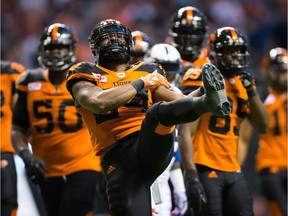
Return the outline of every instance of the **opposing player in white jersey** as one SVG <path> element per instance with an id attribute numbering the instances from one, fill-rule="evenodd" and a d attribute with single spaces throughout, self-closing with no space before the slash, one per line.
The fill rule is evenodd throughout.
<path id="1" fill-rule="evenodd" d="M 174 148 L 174 154 L 172 159 L 170 163 L 166 169 L 157 179 L 154 183 L 151 188 L 152 198 L 152 204 L 154 211 L 157 216 L 169 216 L 173 215 L 182 216 L 186 211 L 188 206 L 183 177 L 180 164 L 180 155 L 178 147 L 178 143 L 175 139 Z M 144 57 L 144 62 L 154 63 L 158 63 L 163 67 L 166 72 L 166 76 L 171 85 L 171 91 L 181 93 L 181 90 L 177 86 L 180 77 L 181 63 L 181 59 L 180 54 L 177 49 L 172 46 L 168 44 L 161 43 L 155 45 L 148 51 Z M 171 182 L 173 187 L 173 201 L 171 195 L 171 188 L 169 185 L 169 178 Z M 157 196 L 157 192 L 159 193 L 160 196 Z M 175 129 L 175 133 L 177 133 L 177 129 Z M 174 203 L 174 210 L 173 207 L 172 203 Z M 156 190 L 159 188 L 159 191 Z"/>

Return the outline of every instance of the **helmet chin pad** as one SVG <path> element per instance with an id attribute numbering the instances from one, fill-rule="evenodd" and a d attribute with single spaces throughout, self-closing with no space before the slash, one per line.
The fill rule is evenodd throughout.
<path id="1" fill-rule="evenodd" d="M 99 62 L 100 64 L 103 62 L 110 62 L 127 63 L 130 59 L 130 55 L 129 48 L 120 46 L 119 44 L 113 44 L 109 45 L 100 49 L 99 52 Z"/>

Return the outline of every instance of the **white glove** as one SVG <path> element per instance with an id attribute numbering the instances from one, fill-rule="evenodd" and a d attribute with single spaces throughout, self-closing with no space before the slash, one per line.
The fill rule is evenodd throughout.
<path id="1" fill-rule="evenodd" d="M 172 216 L 183 216 L 186 212 L 188 208 L 188 203 L 187 199 L 186 192 L 174 192 L 173 194 L 174 204 L 175 202 L 175 207 L 173 211 L 172 212 Z"/>

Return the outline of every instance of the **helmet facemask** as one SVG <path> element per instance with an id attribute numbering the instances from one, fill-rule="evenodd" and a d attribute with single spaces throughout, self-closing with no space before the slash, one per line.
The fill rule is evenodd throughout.
<path id="1" fill-rule="evenodd" d="M 130 59 L 130 48 L 132 45 L 132 37 L 129 29 L 121 24 L 114 23 L 111 24 L 107 23 L 101 26 L 97 25 L 91 34 L 90 39 L 90 47 L 94 56 L 96 61 L 100 64 L 105 64 L 113 62 L 114 63 L 127 63 Z"/>
<path id="2" fill-rule="evenodd" d="M 202 44 L 203 44 L 204 36 L 202 35 L 195 35 L 171 33 L 171 34 L 173 37 L 172 45 L 180 52 L 181 56 L 183 59 L 188 61 L 193 62 L 197 59 L 198 59 L 201 52 Z"/>
<path id="3" fill-rule="evenodd" d="M 279 47 L 270 50 L 268 58 L 264 57 L 263 60 L 262 65 L 264 70 L 264 74 L 267 81 L 268 85 L 272 87 L 276 92 L 280 93 L 284 93 L 287 89 L 287 81 L 288 65 L 288 61 L 287 50 L 283 48 Z"/>
<path id="4" fill-rule="evenodd" d="M 231 46 L 226 46 L 218 49 L 217 53 L 216 53 L 212 51 L 211 54 L 213 63 L 215 64 L 224 76 L 228 77 L 232 77 L 240 74 L 245 69 L 249 66 L 249 56 L 250 56 L 246 46 L 241 46 L 233 45 Z"/>
<path id="5" fill-rule="evenodd" d="M 287 91 L 287 71 L 288 73 L 287 63 L 281 62 L 277 63 L 272 63 L 268 69 L 266 76 L 267 81 L 270 86 L 276 91 L 280 93 Z"/>
<path id="6" fill-rule="evenodd" d="M 45 29 L 42 35 L 39 46 L 38 51 L 38 60 L 41 65 L 47 68 L 51 71 L 65 71 L 76 62 L 75 50 L 76 46 L 76 40 L 73 34 L 70 29 L 66 26 L 62 24 L 54 24 Z M 53 29 L 57 29 L 57 34 L 52 33 Z"/>
<path id="7" fill-rule="evenodd" d="M 170 25 L 170 29 L 169 33 L 172 39 L 172 45 L 177 48 L 181 55 L 182 59 L 188 61 L 193 62 L 198 59 L 205 39 L 208 28 L 206 18 L 204 14 L 198 9 L 194 7 L 188 6 L 179 9 L 171 18 Z"/>

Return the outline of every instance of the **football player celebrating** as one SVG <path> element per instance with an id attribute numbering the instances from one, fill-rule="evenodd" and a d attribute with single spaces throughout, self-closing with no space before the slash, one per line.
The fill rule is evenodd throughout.
<path id="1" fill-rule="evenodd" d="M 17 152 L 24 162 L 27 173 L 31 180 L 40 185 L 43 198 L 49 216 L 66 215 L 85 215 L 92 214 L 94 208 L 93 203 L 97 178 L 97 173 L 101 170 L 99 157 L 95 157 L 90 139 L 89 133 L 84 123 L 80 114 L 76 111 L 73 100 L 66 88 L 65 79 L 67 70 L 76 60 L 75 56 L 76 38 L 70 27 L 60 23 L 54 23 L 43 30 L 40 40 L 38 55 L 39 53 L 38 61 L 44 67 L 28 70 L 18 79 L 16 86 L 19 96 L 13 113 L 12 142 Z M 33 154 L 28 150 L 28 140 L 27 133 L 31 127 L 31 139 L 29 139 L 32 146 Z"/>
<path id="2" fill-rule="evenodd" d="M 17 176 L 14 158 L 15 151 L 12 145 L 10 136 L 12 123 L 12 112 L 17 96 L 15 89 L 15 83 L 20 75 L 26 69 L 20 64 L 15 62 L 5 61 L 1 61 L 1 72 L 0 76 L 1 82 L 0 86 L 1 100 L 1 112 L 0 110 L 1 118 L 1 162 L 0 166 L 1 170 L 1 215 L 6 216 L 16 215 L 17 210 L 18 206 L 17 199 Z"/>
<path id="3" fill-rule="evenodd" d="M 171 18 L 169 34 L 172 40 L 172 45 L 178 50 L 181 55 L 183 68 L 182 75 L 182 79 L 179 84 L 179 87 L 184 94 L 187 95 L 202 85 L 202 66 L 210 61 L 207 56 L 207 49 L 203 47 L 204 42 L 207 34 L 208 29 L 206 17 L 198 8 L 188 6 L 179 9 Z M 188 197 L 190 209 L 194 211 L 194 215 L 202 211 L 205 207 L 207 200 L 204 190 L 199 180 L 196 167 L 192 158 L 190 158 L 191 153 L 193 156 L 192 148 L 187 148 L 185 147 L 191 144 L 191 137 L 189 125 L 181 124 L 183 125 L 179 125 L 179 148 L 182 155 L 188 155 L 182 157 L 182 163 L 184 171 L 186 191 Z"/>
<path id="4" fill-rule="evenodd" d="M 237 158 L 239 133 L 241 123 L 244 119 L 248 119 L 257 131 L 264 134 L 268 128 L 268 114 L 256 91 L 252 75 L 249 71 L 249 53 L 247 41 L 243 34 L 237 29 L 230 27 L 224 27 L 217 30 L 210 35 L 209 42 L 210 56 L 211 60 L 221 72 L 225 80 L 225 87 L 228 99 L 232 105 L 232 112 L 228 115 L 224 117 L 219 117 L 211 113 L 204 114 L 196 121 L 190 124 L 190 128 L 193 140 L 193 145 L 188 145 L 187 148 L 194 148 L 194 156 L 190 154 L 190 158 L 193 158 L 197 168 L 200 180 L 204 187 L 207 196 L 208 206 L 205 210 L 207 215 L 253 215 L 252 203 L 252 199 L 248 185 L 242 172 Z"/>
<path id="5" fill-rule="evenodd" d="M 81 114 L 89 129 L 96 154 L 101 154 L 107 184 L 106 188 L 110 209 L 113 215 L 133 215 L 144 216 L 151 215 L 151 205 L 150 186 L 169 164 L 173 155 L 174 143 L 173 131 L 176 124 L 194 121 L 201 115 L 210 111 L 219 116 L 227 115 L 230 111 L 230 105 L 226 97 L 223 79 L 219 71 L 211 64 L 204 65 L 203 74 L 204 87 L 207 93 L 201 97 L 186 96 L 169 91 L 170 85 L 165 78 L 165 71 L 156 64 L 145 64 L 141 62 L 132 65 L 128 64 L 130 57 L 130 52 L 133 42 L 131 33 L 127 26 L 116 20 L 108 19 L 102 21 L 95 26 L 90 35 L 90 47 L 95 59 L 96 64 L 85 62 L 77 64 L 71 67 L 67 76 L 67 88 L 73 96 L 76 107 Z"/>

